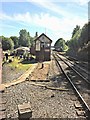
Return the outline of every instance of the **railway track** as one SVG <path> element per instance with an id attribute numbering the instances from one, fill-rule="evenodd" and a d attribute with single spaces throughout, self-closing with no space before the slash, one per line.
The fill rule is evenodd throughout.
<path id="1" fill-rule="evenodd" d="M 80 73 L 76 72 L 76 70 L 70 68 L 72 67 L 68 64 L 67 60 L 66 62 L 64 58 L 64 61 L 62 56 L 61 58 L 61 56 L 56 54 L 55 52 L 53 55 L 58 65 L 59 66 L 66 77 L 67 79 L 70 83 L 77 94 L 79 99 L 82 104 L 82 105 L 84 108 L 86 112 L 85 113 L 87 117 L 88 120 L 90 120 L 90 92 L 89 85 L 90 85 L 87 80 L 86 81 L 84 77 L 84 80 Z"/>
<path id="2" fill-rule="evenodd" d="M 65 56 L 64 57 L 71 62 L 72 65 L 73 63 L 79 68 L 81 69 L 79 70 L 83 70 L 85 73 L 89 74 L 88 69 L 88 62 L 83 61 L 79 61 L 79 60 L 71 57 Z"/>
<path id="3" fill-rule="evenodd" d="M 86 61 L 80 60 L 79 58 L 79 60 L 76 58 L 70 56 L 66 56 L 65 54 L 65 58 L 66 57 L 70 60 L 75 62 L 77 64 L 81 64 L 79 65 L 85 68 L 87 68 L 88 62 Z M 87 57 L 88 57 L 88 56 L 87 55 Z"/>
<path id="4" fill-rule="evenodd" d="M 70 65 L 72 69 L 78 74 L 80 74 L 78 75 L 82 77 L 82 79 L 83 79 L 89 83 L 90 84 L 89 78 L 90 74 L 87 69 L 84 68 L 79 65 L 79 62 L 78 65 L 76 61 L 72 61 L 67 58 L 68 57 L 63 56 L 62 57 L 64 61 L 69 67 Z M 56 55 L 60 56 L 62 55 L 58 54 Z M 65 62 L 65 61 L 66 61 L 67 62 Z"/>
<path id="5" fill-rule="evenodd" d="M 88 61 L 85 61 L 79 60 L 73 57 L 69 56 L 66 55 L 59 52 L 57 53 L 61 55 L 62 55 L 70 61 L 74 62 L 76 64 L 84 69 L 88 71 L 89 67 L 88 69 Z"/>

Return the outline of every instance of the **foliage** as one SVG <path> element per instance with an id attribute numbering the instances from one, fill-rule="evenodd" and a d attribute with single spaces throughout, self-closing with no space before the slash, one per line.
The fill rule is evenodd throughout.
<path id="1" fill-rule="evenodd" d="M 89 36 L 88 34 L 89 32 L 88 31 L 89 29 L 88 28 L 90 24 L 90 23 L 86 24 L 85 24 L 82 29 L 81 34 L 79 41 L 81 49 L 85 44 L 89 43 L 88 42 Z"/>
<path id="2" fill-rule="evenodd" d="M 35 38 L 39 37 L 38 36 L 38 32 L 35 33 Z"/>
<path id="3" fill-rule="evenodd" d="M 57 40 L 54 45 L 55 48 L 60 48 L 61 51 L 64 51 L 68 49 L 67 45 L 65 44 L 65 40 L 62 38 L 61 38 Z"/>
<path id="4" fill-rule="evenodd" d="M 14 48 L 17 48 L 19 46 L 18 43 L 18 37 L 16 36 L 12 36 L 10 37 L 14 43 Z"/>
<path id="5" fill-rule="evenodd" d="M 77 24 L 76 28 L 74 28 L 72 36 L 70 40 L 66 42 L 68 43 L 67 44 L 69 48 L 68 52 L 75 56 L 79 55 L 78 56 L 79 58 L 80 52 L 81 51 L 85 48 L 86 50 L 86 45 L 87 47 L 90 40 L 90 31 L 89 33 L 90 29 L 90 22 L 89 22 L 83 26 L 81 30 L 80 27 L 79 28 Z M 84 53 L 87 54 L 87 52 Z"/>
<path id="6" fill-rule="evenodd" d="M 80 37 L 81 33 L 81 30 L 80 29 L 74 34 L 73 39 L 72 37 L 68 43 L 69 48 L 75 51 L 76 50 L 78 49 L 79 45 L 79 41 L 78 41 Z"/>
<path id="7" fill-rule="evenodd" d="M 30 42 L 30 36 L 29 31 L 28 33 L 25 29 L 21 29 L 23 30 L 20 30 L 19 35 L 20 33 L 18 44 L 19 42 L 19 46 L 29 47 L 31 45 Z"/>
<path id="8" fill-rule="evenodd" d="M 30 41 L 31 46 L 32 46 L 34 42 L 34 38 L 32 37 L 31 36 Z"/>
<path id="9" fill-rule="evenodd" d="M 26 63 L 28 64 L 23 64 L 21 60 L 16 58 L 16 57 L 12 60 L 14 61 L 8 64 L 11 68 L 12 68 L 16 70 L 26 70 L 32 66 L 32 64 Z"/>
<path id="10" fill-rule="evenodd" d="M 29 33 L 29 32 L 26 31 L 26 29 L 22 29 L 21 31 L 20 29 L 19 35 L 20 33 L 19 37 L 15 36 L 12 36 L 9 38 L 2 36 L 0 36 L 0 38 L 2 41 L 2 46 L 3 50 L 12 50 L 14 48 L 15 49 L 21 46 L 26 47 L 31 47 L 33 45 L 34 41 L 34 37 L 31 37 Z M 37 31 L 35 35 L 38 36 L 38 35 Z"/>
<path id="11" fill-rule="evenodd" d="M 5 50 L 12 50 L 14 47 L 14 43 L 11 38 L 8 38 L 3 36 L 1 37 L 2 41 L 2 49 Z"/>
<path id="12" fill-rule="evenodd" d="M 76 33 L 80 28 L 80 26 L 76 25 L 76 26 L 73 31 L 72 34 L 72 39 Z"/>

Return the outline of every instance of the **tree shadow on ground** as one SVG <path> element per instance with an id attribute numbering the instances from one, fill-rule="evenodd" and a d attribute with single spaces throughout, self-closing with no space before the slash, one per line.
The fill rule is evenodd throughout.
<path id="1" fill-rule="evenodd" d="M 68 67 L 65 69 L 70 71 L 67 73 L 67 74 L 71 80 L 72 81 L 79 91 L 83 93 L 84 91 L 84 93 L 88 93 L 88 90 L 90 90 L 90 85 L 89 87 L 90 84 L 86 83 L 86 81 L 78 75 L 77 76 L 77 72 L 76 74 L 72 69 L 71 71 L 69 67 Z M 71 66 L 74 68 L 75 66 L 76 65 Z"/>
<path id="2" fill-rule="evenodd" d="M 33 64 L 37 63 L 36 59 L 30 59 L 26 60 L 28 59 L 24 59 L 19 63 L 26 64 Z"/>
<path id="3" fill-rule="evenodd" d="M 52 86 L 55 87 L 62 87 L 62 86 L 66 89 L 70 89 L 70 84 L 66 79 L 64 74 L 62 73 L 59 74 L 54 76 L 50 78 L 50 81 L 52 81 Z"/>

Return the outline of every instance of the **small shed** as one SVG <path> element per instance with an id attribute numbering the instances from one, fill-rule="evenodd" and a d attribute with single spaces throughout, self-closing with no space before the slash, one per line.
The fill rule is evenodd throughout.
<path id="1" fill-rule="evenodd" d="M 14 48 L 14 53 L 18 55 L 24 55 L 22 54 L 26 53 L 30 52 L 30 48 L 26 47 L 19 47 L 15 49 Z"/>
<path id="2" fill-rule="evenodd" d="M 49 61 L 51 58 L 51 46 L 52 40 L 47 36 L 46 36 L 43 32 L 40 36 L 35 39 L 35 50 L 36 60 L 39 61 Z"/>

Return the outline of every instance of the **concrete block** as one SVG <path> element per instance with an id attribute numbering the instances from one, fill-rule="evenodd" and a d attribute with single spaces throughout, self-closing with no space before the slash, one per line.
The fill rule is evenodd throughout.
<path id="1" fill-rule="evenodd" d="M 80 103 L 76 103 L 74 104 L 76 108 L 82 108 L 82 105 Z"/>
<path id="2" fill-rule="evenodd" d="M 18 110 L 19 120 L 26 119 L 28 119 L 32 117 L 32 112 L 31 108 L 30 103 L 26 103 L 18 105 Z"/>
<path id="3" fill-rule="evenodd" d="M 85 115 L 85 111 L 79 111 L 77 110 L 76 112 L 78 116 L 84 116 Z"/>

